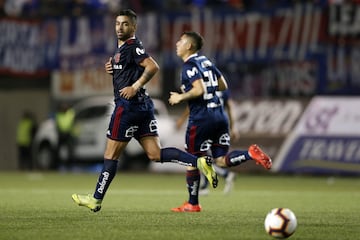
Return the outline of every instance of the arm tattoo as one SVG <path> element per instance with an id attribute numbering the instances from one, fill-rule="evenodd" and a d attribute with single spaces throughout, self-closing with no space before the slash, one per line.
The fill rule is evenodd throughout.
<path id="1" fill-rule="evenodd" d="M 140 84 L 145 85 L 154 75 L 154 73 L 149 72 L 145 70 L 141 76 L 140 78 L 141 80 L 141 78 L 144 79 L 144 80 L 145 81 Z"/>

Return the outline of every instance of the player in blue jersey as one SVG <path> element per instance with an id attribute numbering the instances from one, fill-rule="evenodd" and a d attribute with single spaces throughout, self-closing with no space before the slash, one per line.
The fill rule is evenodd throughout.
<path id="1" fill-rule="evenodd" d="M 107 142 L 104 155 L 104 163 L 93 195 L 85 195 L 73 194 L 71 198 L 80 206 L 84 206 L 95 212 L 100 210 L 102 201 L 109 186 L 116 174 L 118 159 L 132 138 L 138 140 L 150 160 L 158 162 L 173 162 L 200 169 L 205 175 L 211 183 L 213 187 L 217 187 L 217 176 L 212 165 L 212 161 L 210 157 L 198 157 L 175 148 L 165 148 L 161 149 L 158 135 L 156 119 L 154 117 L 154 107 L 151 99 L 146 92 L 144 86 L 154 75 L 158 71 L 159 67 L 155 60 L 147 54 L 140 40 L 135 36 L 137 15 L 131 10 L 121 10 L 116 18 L 115 27 L 118 46 L 113 57 L 110 58 L 105 64 L 105 71 L 113 76 L 113 81 L 115 108 L 111 117 L 107 134 Z"/>
<path id="2" fill-rule="evenodd" d="M 228 88 L 224 91 L 217 91 L 216 94 L 219 98 L 227 114 L 229 121 L 229 128 L 231 139 L 232 141 L 238 139 L 239 135 L 236 129 L 235 124 L 233 109 L 233 104 L 234 105 L 233 101 L 230 96 L 230 92 Z M 230 193 L 233 188 L 236 175 L 235 172 L 229 170 L 229 168 L 223 168 L 219 167 L 215 164 L 214 166 L 218 176 L 224 177 L 225 183 L 223 191 L 225 195 Z M 202 173 L 201 176 L 200 183 L 199 195 L 208 195 L 210 191 L 209 188 L 209 183 Z M 189 114 L 189 110 L 187 107 L 176 122 L 177 129 L 180 130 L 183 125 L 188 118 Z"/>
<path id="3" fill-rule="evenodd" d="M 223 91 L 227 89 L 227 83 L 224 77 L 217 67 L 205 56 L 198 54 L 203 45 L 203 39 L 197 32 L 184 32 L 176 44 L 176 53 L 184 61 L 181 73 L 181 87 L 182 93 L 174 92 L 170 92 L 169 104 L 174 105 L 187 100 L 190 113 L 186 134 L 186 149 L 188 152 L 201 157 L 210 151 L 217 165 L 223 167 L 230 167 L 237 166 L 246 161 L 253 160 L 267 169 L 270 169 L 272 165 L 271 159 L 255 144 L 251 145 L 248 150 L 234 150 L 229 152 L 230 141 L 229 126 L 229 122 L 222 105 L 220 99 L 216 94 L 217 91 Z M 191 167 L 187 168 L 186 178 L 189 195 L 189 199 L 185 203 L 178 207 L 171 209 L 175 212 L 197 212 L 201 211 L 198 195 L 199 191 L 200 173 L 198 169 Z"/>

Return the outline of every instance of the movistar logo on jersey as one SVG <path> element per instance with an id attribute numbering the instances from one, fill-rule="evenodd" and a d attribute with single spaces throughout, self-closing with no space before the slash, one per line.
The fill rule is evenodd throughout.
<path id="1" fill-rule="evenodd" d="M 139 55 L 141 55 L 145 53 L 145 50 L 144 49 L 136 48 L 136 53 Z"/>
<path id="2" fill-rule="evenodd" d="M 194 66 L 191 70 L 187 70 L 186 73 L 189 78 L 193 77 L 194 76 L 198 73 L 198 69 L 195 67 Z"/>

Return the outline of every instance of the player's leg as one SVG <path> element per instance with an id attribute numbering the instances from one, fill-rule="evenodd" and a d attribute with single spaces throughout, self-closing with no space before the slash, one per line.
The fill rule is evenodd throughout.
<path id="1" fill-rule="evenodd" d="M 217 175 L 225 179 L 225 185 L 223 190 L 224 194 L 227 194 L 231 192 L 233 188 L 234 184 L 235 176 L 236 178 L 236 173 L 235 173 L 231 171 L 227 168 L 223 168 L 218 166 L 215 163 L 214 166 L 215 170 L 217 174 Z M 202 174 L 201 175 L 200 182 L 199 195 L 201 196 L 205 196 L 209 194 L 210 192 L 209 187 L 209 183 L 206 177 Z"/>
<path id="2" fill-rule="evenodd" d="M 247 150 L 234 150 L 230 152 L 227 152 L 230 146 L 230 136 L 228 132 L 228 124 L 225 120 L 220 124 L 218 124 L 218 129 L 217 133 L 218 135 L 213 138 L 214 143 L 212 147 L 212 153 L 216 164 L 221 167 L 230 167 L 237 166 L 249 160 L 254 160 L 257 164 L 261 164 L 265 169 L 270 169 L 272 165 L 272 162 L 270 158 L 260 147 L 255 144 L 251 145 Z"/>
<path id="3" fill-rule="evenodd" d="M 258 145 L 254 144 L 250 146 L 248 150 L 234 150 L 223 156 L 214 158 L 216 164 L 222 167 L 230 167 L 237 166 L 249 160 L 254 160 L 258 165 L 262 165 L 265 169 L 270 169 L 272 165 L 272 160 Z"/>
<path id="4" fill-rule="evenodd" d="M 217 172 L 218 176 L 222 176 L 224 178 L 225 182 L 224 188 L 223 191 L 224 194 L 228 194 L 233 190 L 236 176 L 236 173 L 231 171 L 229 171 L 227 170 L 225 175 L 222 175 Z M 204 175 L 202 173 L 201 176 L 200 181 L 199 196 L 206 196 L 210 193 L 208 181 Z"/>
<path id="5" fill-rule="evenodd" d="M 197 167 L 197 157 L 193 155 L 176 148 L 172 147 L 162 148 L 160 146 L 160 141 L 158 136 L 148 136 L 144 137 L 141 137 L 139 140 L 140 145 L 142 146 L 146 154 L 151 161 L 164 163 L 165 162 L 170 162 L 177 163 L 181 165 L 188 166 Z"/>
<path id="6" fill-rule="evenodd" d="M 168 148 L 160 149 L 159 141 L 157 137 L 144 137 L 139 140 L 145 151 L 150 160 L 158 162 L 173 162 L 175 161 L 183 165 L 197 164 L 197 157 L 188 153 L 187 153 L 175 148 Z M 201 210 L 201 208 L 198 204 L 198 200 L 197 196 L 194 196 L 193 193 L 197 193 L 199 187 L 200 173 L 198 169 L 194 167 L 188 167 L 186 178 L 190 199 L 182 205 L 180 207 L 172 209 L 172 211 L 181 212 L 187 211 L 192 212 L 197 212 Z M 191 160 L 192 162 L 188 161 Z"/>
<path id="7" fill-rule="evenodd" d="M 179 149 L 175 148 L 165 148 L 161 149 L 160 140 L 158 136 L 158 129 L 157 122 L 154 115 L 153 111 L 148 111 L 142 113 L 140 122 L 138 130 L 134 136 L 138 141 L 144 150 L 146 154 L 151 161 L 158 162 L 173 162 L 181 164 L 186 166 L 190 166 L 197 167 L 198 162 L 196 157 Z"/>
<path id="8" fill-rule="evenodd" d="M 109 124 L 107 136 L 108 137 L 104 154 L 104 160 L 103 167 L 99 175 L 95 190 L 93 195 L 85 195 L 73 194 L 72 197 L 75 202 L 80 206 L 84 206 L 90 209 L 95 212 L 100 210 L 102 201 L 108 188 L 116 174 L 117 170 L 118 159 L 126 147 L 128 143 L 133 135 L 128 134 L 128 129 L 134 127 L 132 114 L 128 112 L 124 115 L 124 108 L 120 105 L 116 105 Z"/>
<path id="9" fill-rule="evenodd" d="M 163 163 L 168 162 L 176 163 L 182 165 L 197 168 L 205 175 L 210 182 L 213 188 L 216 188 L 218 183 L 217 179 L 217 175 L 213 167 L 212 163 L 212 159 L 208 156 L 204 156 L 198 157 L 189 153 L 173 147 L 162 148 L 160 149 L 158 137 L 154 136 L 148 136 L 146 137 L 140 138 L 139 142 L 144 149 L 148 157 L 152 161 L 159 162 Z"/>
<path id="10" fill-rule="evenodd" d="M 196 168 L 191 167 L 187 167 L 186 175 L 187 191 L 188 189 L 189 198 L 188 200 L 178 207 L 172 208 L 171 211 L 176 212 L 199 212 L 201 211 L 201 207 L 199 203 L 199 197 L 198 199 L 199 194 L 200 176 L 200 171 Z"/>
<path id="11" fill-rule="evenodd" d="M 137 139 L 145 151 L 149 159 L 152 161 L 164 163 L 165 162 L 171 162 L 180 164 L 186 166 L 197 168 L 207 177 L 213 187 L 216 188 L 217 186 L 217 176 L 215 171 L 212 165 L 212 159 L 207 156 L 203 156 L 197 157 L 191 154 L 174 147 L 160 148 L 160 142 L 157 131 L 157 122 L 152 111 L 150 111 L 141 114 L 141 123 L 134 137 Z"/>
<path id="12" fill-rule="evenodd" d="M 104 155 L 104 160 L 103 167 L 97 181 L 94 193 L 93 195 L 88 194 L 88 195 L 73 194 L 72 197 L 75 202 L 80 206 L 84 206 L 95 212 L 99 211 L 101 208 L 101 204 L 104 197 L 111 183 L 117 172 L 118 159 L 125 148 L 128 142 L 122 142 L 110 139 L 108 139 Z"/>
<path id="13" fill-rule="evenodd" d="M 202 156 L 206 155 L 212 143 L 208 141 L 208 127 L 200 124 L 196 125 L 197 124 L 193 122 L 188 125 L 186 135 L 186 141 L 187 151 L 195 155 Z M 188 201 L 187 201 L 182 205 L 176 208 L 171 209 L 172 211 L 179 212 L 197 212 L 201 210 L 199 202 L 199 193 L 200 177 L 200 173 L 197 169 L 189 167 L 187 168 L 186 177 L 187 187 L 189 195 Z M 217 175 L 213 166 L 211 165 L 214 176 L 209 175 L 209 172 L 204 174 L 211 184 L 215 182 L 217 187 Z"/>

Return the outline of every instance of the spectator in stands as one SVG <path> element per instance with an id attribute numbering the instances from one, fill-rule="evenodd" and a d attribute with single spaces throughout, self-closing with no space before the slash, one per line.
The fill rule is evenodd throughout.
<path id="1" fill-rule="evenodd" d="M 33 166 L 32 159 L 32 145 L 33 141 L 37 128 L 37 123 L 35 118 L 32 112 L 28 111 L 24 111 L 23 115 L 19 122 L 17 127 L 16 140 L 18 152 L 18 164 L 20 169 L 23 170 L 32 170 Z"/>
<path id="2" fill-rule="evenodd" d="M 58 156 L 64 156 L 61 158 L 65 158 L 66 162 L 69 166 L 72 164 L 72 153 L 74 141 L 73 137 L 74 131 L 74 125 L 75 111 L 66 103 L 61 103 L 59 109 L 56 113 L 55 118 L 59 141 L 58 146 Z"/>

